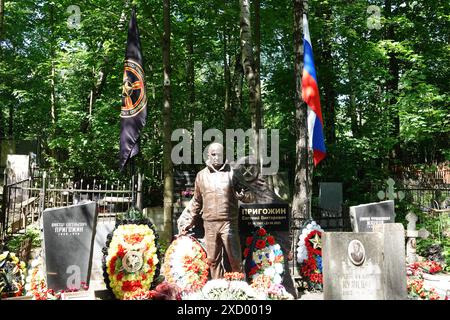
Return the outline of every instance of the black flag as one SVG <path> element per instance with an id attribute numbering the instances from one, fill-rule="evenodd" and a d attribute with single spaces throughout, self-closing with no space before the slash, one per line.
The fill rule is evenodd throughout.
<path id="1" fill-rule="evenodd" d="M 147 109 L 147 100 L 144 77 L 143 62 L 138 28 L 136 18 L 135 8 L 133 8 L 129 26 L 124 68 L 122 92 L 121 122 L 120 143 L 120 170 L 122 171 L 129 159 L 137 155 L 139 151 L 138 139 L 140 135 L 140 130 L 146 125 Z"/>

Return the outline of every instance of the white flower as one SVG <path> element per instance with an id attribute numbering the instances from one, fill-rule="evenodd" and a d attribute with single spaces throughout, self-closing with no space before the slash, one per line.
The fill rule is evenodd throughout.
<path id="1" fill-rule="evenodd" d="M 275 254 L 272 250 L 269 254 L 269 261 L 273 262 L 275 259 Z"/>
<path id="2" fill-rule="evenodd" d="M 272 278 L 274 277 L 275 273 L 275 268 L 271 267 L 269 267 L 264 270 L 264 275 L 268 276 Z"/>
<path id="3" fill-rule="evenodd" d="M 205 296 L 203 294 L 201 290 L 191 293 L 188 294 L 184 292 L 182 294 L 182 300 L 205 300 Z"/>
<path id="4" fill-rule="evenodd" d="M 282 281 L 282 279 L 280 275 L 279 274 L 275 274 L 274 278 L 273 279 L 273 283 L 278 284 L 280 284 Z"/>
<path id="5" fill-rule="evenodd" d="M 312 231 L 317 230 L 322 233 L 324 232 L 320 226 L 314 221 L 310 222 L 305 228 L 304 227 L 299 238 L 298 246 L 297 251 L 297 261 L 300 263 L 307 259 L 307 249 L 305 244 L 305 240 L 306 238 Z"/>
<path id="6" fill-rule="evenodd" d="M 274 266 L 276 273 L 280 274 L 284 271 L 282 270 L 284 269 L 282 264 L 280 263 L 276 263 Z"/>
<path id="7" fill-rule="evenodd" d="M 228 288 L 228 284 L 227 280 L 223 279 L 214 279 L 216 280 L 211 280 L 206 283 L 202 290 L 204 294 L 206 294 L 211 291 L 215 289 L 224 289 L 224 290 Z"/>

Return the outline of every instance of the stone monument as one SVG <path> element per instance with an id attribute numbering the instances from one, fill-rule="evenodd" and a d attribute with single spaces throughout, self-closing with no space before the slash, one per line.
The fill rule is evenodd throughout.
<path id="1" fill-rule="evenodd" d="M 350 217 L 352 228 L 354 232 L 372 232 L 375 224 L 391 223 L 395 223 L 394 200 L 388 200 L 379 202 L 359 205 L 350 207 Z"/>
<path id="2" fill-rule="evenodd" d="M 376 224 L 374 232 L 324 232 L 322 236 L 323 277 L 324 299 L 329 300 L 398 300 L 407 299 L 405 254 L 404 243 L 404 227 L 400 224 Z"/>
<path id="3" fill-rule="evenodd" d="M 76 289 L 80 289 L 83 283 L 89 284 L 90 275 L 93 250 L 97 220 L 97 214 L 95 202 L 90 201 L 85 203 L 65 207 L 53 208 L 44 210 L 42 219 L 44 236 L 44 251 L 47 283 L 47 287 L 55 290 Z"/>

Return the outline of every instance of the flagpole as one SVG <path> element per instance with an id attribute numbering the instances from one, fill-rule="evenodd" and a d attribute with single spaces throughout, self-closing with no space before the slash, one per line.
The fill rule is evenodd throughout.
<path id="1" fill-rule="evenodd" d="M 135 186 L 135 157 L 132 157 L 130 160 L 130 165 L 131 177 L 132 189 L 131 187 L 132 193 L 132 208 L 135 208 L 136 206 Z"/>

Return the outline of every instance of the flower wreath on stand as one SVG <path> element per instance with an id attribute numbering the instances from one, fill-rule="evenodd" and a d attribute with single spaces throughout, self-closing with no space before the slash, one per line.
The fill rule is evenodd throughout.
<path id="1" fill-rule="evenodd" d="M 199 242 L 193 237 L 185 235 L 180 235 L 170 245 L 166 252 L 162 272 L 167 282 L 178 286 L 182 292 L 192 292 L 201 289 L 206 283 L 208 279 L 208 269 L 209 269 L 206 252 Z"/>
<path id="2" fill-rule="evenodd" d="M 132 208 L 126 213 L 124 218 L 116 221 L 116 226 L 112 233 L 108 234 L 106 246 L 103 250 L 103 263 L 104 277 L 107 288 L 114 294 L 117 299 L 130 299 L 133 295 L 142 293 L 150 290 L 154 281 L 159 275 L 160 258 L 159 257 L 158 236 L 152 223 L 146 218 L 142 214 L 139 210 Z"/>
<path id="3" fill-rule="evenodd" d="M 264 228 L 260 228 L 251 236 L 247 237 L 246 242 L 246 247 L 243 253 L 245 259 L 245 271 L 248 279 L 252 281 L 262 274 L 268 276 L 270 279 L 272 284 L 281 284 L 282 280 L 282 274 L 284 270 L 284 257 L 280 245 L 275 242 L 275 238 L 269 234 L 267 232 Z"/>
<path id="4" fill-rule="evenodd" d="M 304 281 L 303 285 L 304 289 L 311 290 L 322 290 L 323 279 L 322 270 L 322 252 L 321 237 L 324 230 L 314 221 L 308 221 L 303 229 L 299 239 L 298 245 L 297 260 L 300 265 L 300 273 Z"/>
<path id="5" fill-rule="evenodd" d="M 19 260 L 19 258 L 13 253 L 8 251 L 4 251 L 0 256 L 0 299 L 8 297 L 16 297 L 24 295 L 25 280 L 25 276 L 26 268 L 25 262 Z"/>

